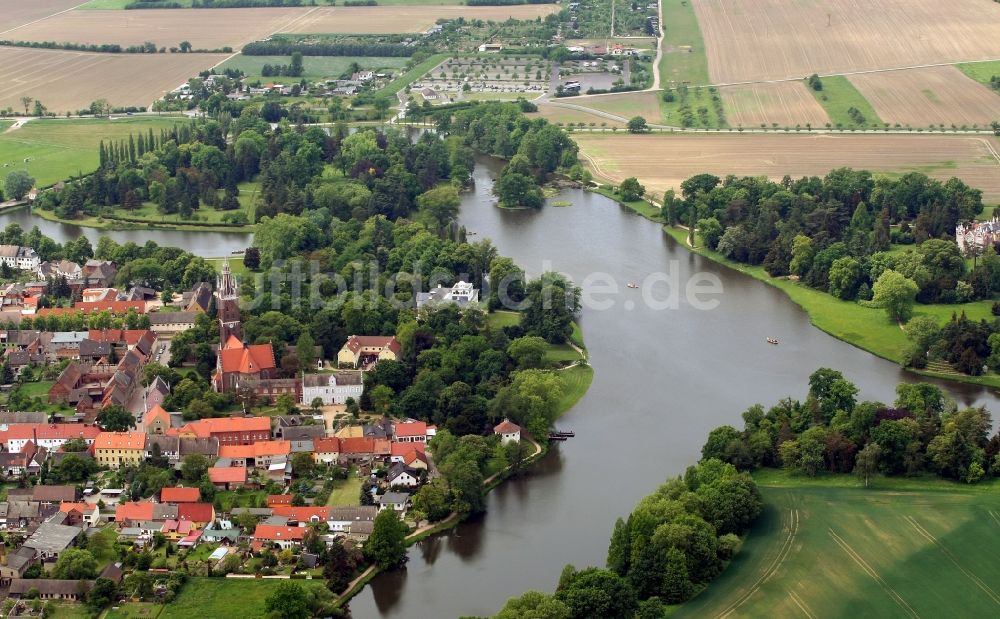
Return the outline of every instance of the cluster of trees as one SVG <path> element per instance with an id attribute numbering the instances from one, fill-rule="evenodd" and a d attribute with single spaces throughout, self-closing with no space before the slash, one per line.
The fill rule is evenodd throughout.
<path id="1" fill-rule="evenodd" d="M 261 70 L 261 75 L 266 77 L 271 76 L 278 76 L 301 77 L 304 71 L 303 62 L 303 56 L 301 52 L 298 51 L 291 53 L 289 65 L 276 65 L 264 64 Z"/>
<path id="2" fill-rule="evenodd" d="M 896 389 L 897 398 L 891 406 L 875 401 L 857 402 L 858 389 L 837 371 L 822 367 L 810 376 L 806 402 L 785 399 L 769 409 L 756 405 L 743 412 L 744 428 L 742 432 L 731 426 L 722 426 L 712 431 L 702 453 L 705 458 L 718 458 L 744 471 L 760 467 L 782 467 L 811 476 L 827 471 L 837 473 L 855 472 L 867 482 L 874 475 L 917 475 L 931 472 L 945 478 L 975 483 L 987 475 L 1000 475 L 1000 434 L 989 435 L 992 430 L 991 416 L 983 407 L 960 409 L 937 387 L 929 384 L 899 384 Z"/>
<path id="3" fill-rule="evenodd" d="M 967 375 L 978 376 L 989 370 L 1000 373 L 1000 321 L 970 320 L 964 313 L 954 316 L 942 326 L 931 316 L 919 316 L 906 323 L 906 332 L 909 342 L 904 359 L 904 365 L 924 369 L 930 361 L 940 361 Z"/>
<path id="4" fill-rule="evenodd" d="M 306 42 L 277 37 L 266 41 L 257 41 L 249 43 L 242 48 L 242 53 L 249 56 L 259 56 L 290 55 L 297 52 L 305 56 L 366 56 L 389 57 L 408 57 L 414 54 L 415 48 L 401 43 L 385 43 L 362 41 L 320 41 Z"/>
<path id="5" fill-rule="evenodd" d="M 873 178 L 870 172 L 845 169 L 832 170 L 825 178 L 807 177 L 794 181 L 787 176 L 779 184 L 760 178 L 717 177 L 703 173 L 683 181 L 681 198 L 668 191 L 662 213 L 671 226 L 682 220 L 697 227 L 706 246 L 735 261 L 763 265 L 771 276 L 794 275 L 810 286 L 844 299 L 871 300 L 875 284 L 886 271 L 897 271 L 918 285 L 917 299 L 922 302 L 960 302 L 993 295 L 992 274 L 998 270 L 994 260 L 986 260 L 970 275 L 952 237 L 957 221 L 970 219 L 983 210 L 981 192 L 954 178 L 942 183 L 919 173 L 909 173 L 897 179 Z M 903 254 L 889 252 L 892 243 L 917 243 L 917 249 Z"/>
<path id="6" fill-rule="evenodd" d="M 611 537 L 606 567 L 578 570 L 567 564 L 553 595 L 531 591 L 509 601 L 494 619 L 512 619 L 526 616 L 568 619 L 609 618 L 613 619 L 660 618 L 665 616 L 667 605 L 682 603 L 700 591 L 719 575 L 740 545 L 739 535 L 745 532 L 761 512 L 763 500 L 751 476 L 715 458 L 705 458 L 698 465 L 689 467 L 682 478 L 670 480 L 640 502 L 626 520 L 618 518 Z"/>

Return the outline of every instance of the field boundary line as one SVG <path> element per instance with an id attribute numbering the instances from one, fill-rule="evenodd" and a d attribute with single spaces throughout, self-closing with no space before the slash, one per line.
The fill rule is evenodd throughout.
<path id="1" fill-rule="evenodd" d="M 978 140 L 985 145 L 986 148 L 990 155 L 997 161 L 998 165 L 1000 165 L 1000 155 L 991 142 L 991 141 L 985 138 L 972 138 Z"/>
<path id="2" fill-rule="evenodd" d="M 999 513 L 993 511 L 989 511 L 990 516 L 991 516 L 998 525 L 1000 525 L 1000 514 L 997 514 Z"/>
<path id="3" fill-rule="evenodd" d="M 1000 605 L 1000 595 L 973 573 L 960 564 L 952 552 L 932 534 L 921 525 L 911 516 L 904 516 L 904 520 L 908 522 L 918 533 L 929 541 L 934 545 L 968 578 L 989 596 L 994 603 Z"/>
<path id="4" fill-rule="evenodd" d="M 0 36 L 6 34 L 27 26 L 43 21 L 74 10 L 88 4 L 90 0 L 85 0 L 82 3 L 74 6 L 41 18 L 25 23 L 19 25 L 4 31 L 0 32 Z"/>
<path id="5" fill-rule="evenodd" d="M 788 534 L 779 549 L 774 558 L 762 574 L 749 590 L 740 595 L 737 599 L 716 616 L 716 619 L 725 619 L 739 608 L 771 578 L 790 553 L 794 545 L 794 539 L 797 533 L 799 524 L 799 511 L 795 509 L 789 509 Z"/>
<path id="6" fill-rule="evenodd" d="M 815 616 L 811 613 L 806 604 L 794 591 L 790 590 L 788 592 L 789 596 L 792 600 L 806 616 L 809 619 L 815 619 Z"/>
<path id="7" fill-rule="evenodd" d="M 828 531 L 830 535 L 841 548 L 853 560 L 874 580 L 881 585 L 885 591 L 903 610 L 908 612 L 914 619 L 919 619 L 919 614 L 884 580 L 877 573 L 856 551 L 831 528 Z"/>

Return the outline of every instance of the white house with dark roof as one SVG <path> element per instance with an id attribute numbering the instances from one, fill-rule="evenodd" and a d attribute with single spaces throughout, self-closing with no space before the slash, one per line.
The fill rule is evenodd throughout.
<path id="1" fill-rule="evenodd" d="M 309 405 L 315 398 L 320 398 L 324 405 L 344 405 L 349 397 L 357 401 L 361 398 L 363 389 L 362 372 L 340 371 L 329 374 L 308 374 L 303 376 L 302 383 L 302 404 Z"/>
<path id="2" fill-rule="evenodd" d="M 421 292 L 416 294 L 416 304 L 418 309 L 445 303 L 454 303 L 463 308 L 470 304 L 479 303 L 479 290 L 469 282 L 459 281 L 450 288 L 439 285 L 429 292 Z"/>

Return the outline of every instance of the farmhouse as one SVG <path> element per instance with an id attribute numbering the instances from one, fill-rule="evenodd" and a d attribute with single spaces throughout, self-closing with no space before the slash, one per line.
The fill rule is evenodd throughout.
<path id="1" fill-rule="evenodd" d="M 494 427 L 494 434 L 501 436 L 501 444 L 507 444 L 513 442 L 520 442 L 520 436 L 521 430 L 520 426 L 511 422 L 507 419 L 504 419 L 501 423 Z"/>

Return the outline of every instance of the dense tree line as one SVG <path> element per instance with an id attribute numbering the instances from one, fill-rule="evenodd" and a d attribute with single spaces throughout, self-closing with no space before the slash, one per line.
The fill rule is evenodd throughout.
<path id="1" fill-rule="evenodd" d="M 416 47 L 393 43 L 377 43 L 357 41 L 347 42 L 301 42 L 278 38 L 266 41 L 257 41 L 249 43 L 242 48 L 242 54 L 250 56 L 290 55 L 297 52 L 305 56 L 367 56 L 390 57 L 410 57 L 416 52 Z"/>
<path id="2" fill-rule="evenodd" d="M 606 567 L 578 570 L 569 564 L 564 570 L 554 594 L 531 592 L 510 600 L 494 619 L 512 619 L 524 617 L 558 617 L 563 619 L 616 618 L 624 619 L 664 617 L 667 604 L 681 604 L 703 589 L 720 574 L 740 545 L 739 535 L 745 532 L 761 512 L 763 500 L 751 476 L 716 458 L 705 458 L 698 465 L 689 467 L 682 478 L 670 480 L 640 502 L 627 519 L 618 518 L 611 536 Z"/>
<path id="3" fill-rule="evenodd" d="M 786 398 L 768 410 L 757 404 L 743 413 L 744 430 L 724 425 L 712 431 L 702 453 L 705 458 L 717 458 L 744 470 L 766 467 L 781 467 L 810 476 L 825 472 L 844 473 L 855 472 L 867 482 L 874 475 L 918 475 L 929 473 L 964 482 L 975 483 L 987 475 L 1000 475 L 1000 434 L 991 436 L 992 422 L 989 412 L 983 407 L 960 409 L 937 387 L 929 384 L 899 384 L 896 389 L 897 398 L 891 406 L 875 401 L 857 402 L 858 388 L 837 371 L 821 367 L 809 377 L 809 394 L 804 403 Z"/>
<path id="4" fill-rule="evenodd" d="M 315 4 L 315 0 L 308 1 L 298 0 L 192 0 L 190 8 L 202 8 L 207 9 L 220 8 L 252 8 L 275 7 L 296 7 Z M 135 0 L 125 6 L 125 9 L 135 10 L 142 9 L 177 9 L 186 7 L 180 3 L 172 0 Z M 329 0 L 328 4 L 332 6 L 336 0 Z"/>
<path id="5" fill-rule="evenodd" d="M 465 4 L 468 6 L 504 6 L 526 4 L 544 4 L 557 3 L 556 0 L 465 0 Z"/>

